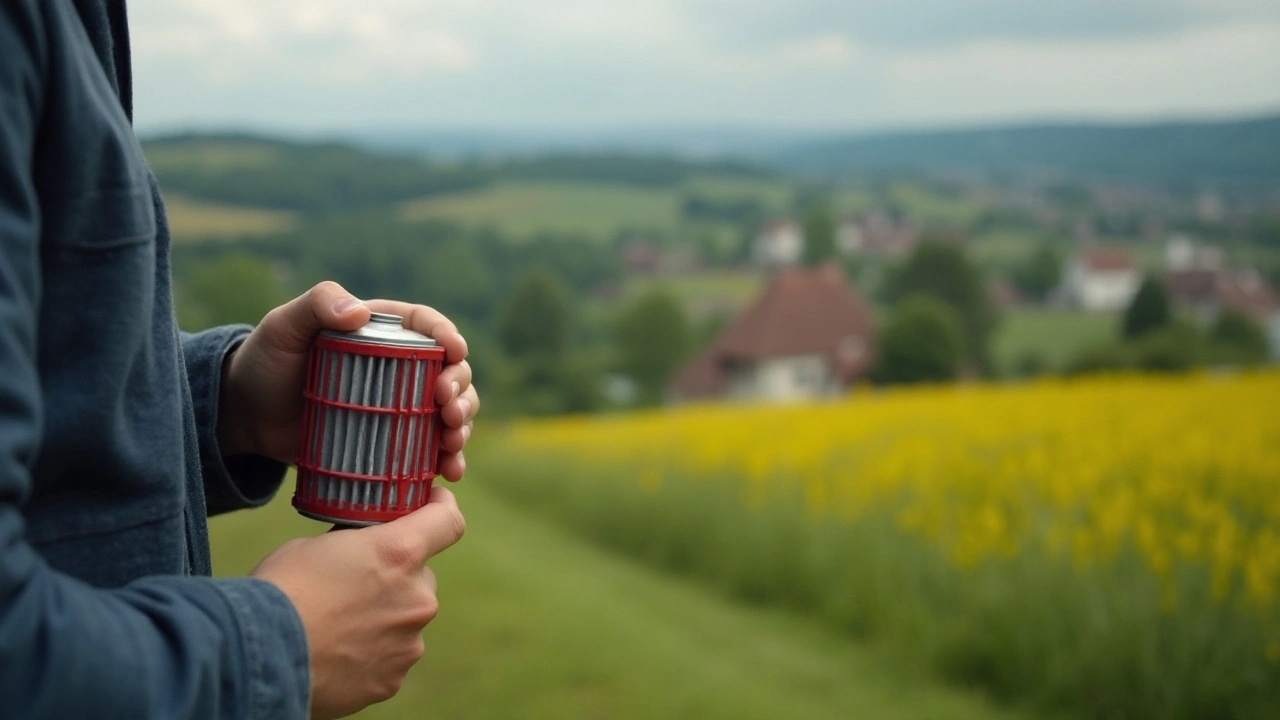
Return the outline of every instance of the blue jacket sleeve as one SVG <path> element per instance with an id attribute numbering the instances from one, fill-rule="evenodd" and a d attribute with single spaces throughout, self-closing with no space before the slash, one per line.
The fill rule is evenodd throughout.
<path id="1" fill-rule="evenodd" d="M 0 717 L 40 720 L 78 717 L 148 719 L 306 718 L 309 704 L 309 670 L 305 633 L 290 601 L 273 585 L 253 579 L 217 580 L 181 577 L 150 577 L 116 590 L 100 590 L 51 569 L 26 541 L 22 508 L 33 487 L 30 468 L 42 438 L 41 390 L 36 363 L 36 316 L 40 291 L 39 255 L 40 211 L 31 170 L 43 90 L 44 47 L 38 0 L 0 1 L 0 462 Z"/>
<path id="2" fill-rule="evenodd" d="M 223 456 L 217 441 L 217 423 L 223 364 L 228 355 L 242 342 L 252 328 L 245 325 L 216 327 L 199 333 L 182 333 L 181 339 L 198 432 L 204 489 L 208 515 L 214 515 L 238 509 L 261 506 L 273 497 L 283 481 L 287 468 L 286 464 L 256 455 Z"/>

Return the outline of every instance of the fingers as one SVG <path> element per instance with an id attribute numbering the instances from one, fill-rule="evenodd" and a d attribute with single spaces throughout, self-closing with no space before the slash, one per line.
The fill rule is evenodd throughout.
<path id="1" fill-rule="evenodd" d="M 436 576 L 430 567 L 424 567 L 422 569 L 422 574 L 423 582 L 433 595 L 438 592 L 438 582 Z"/>
<path id="2" fill-rule="evenodd" d="M 472 370 L 468 362 L 463 361 L 445 366 L 437 380 L 436 395 L 437 404 L 444 405 L 455 399 L 471 386 Z"/>
<path id="3" fill-rule="evenodd" d="M 360 301 L 335 282 L 327 281 L 318 284 L 302 295 L 268 313 L 260 324 L 262 337 L 279 350 L 291 353 L 301 353 L 307 351 L 313 337 L 319 330 L 326 329 L 349 331 L 362 327 L 369 319 L 369 309 Z"/>
<path id="4" fill-rule="evenodd" d="M 441 452 L 438 461 L 438 474 L 442 477 L 451 482 L 455 482 L 459 481 L 464 477 L 466 469 L 466 461 L 463 452 Z"/>
<path id="5" fill-rule="evenodd" d="M 386 560 L 391 564 L 419 567 L 430 558 L 456 543 L 465 533 L 465 520 L 451 491 L 439 485 L 434 485 L 426 505 L 410 514 L 385 524 L 367 530 L 378 535 L 380 548 Z"/>
<path id="6" fill-rule="evenodd" d="M 429 336 L 436 340 L 446 351 L 446 361 L 451 364 L 460 363 L 467 357 L 468 349 L 466 341 L 458 331 L 456 326 L 442 314 L 427 306 L 389 300 L 367 300 L 366 305 L 373 311 L 401 315 L 404 319 L 405 327 Z"/>
<path id="7" fill-rule="evenodd" d="M 448 428 L 460 428 L 473 420 L 480 407 L 480 402 L 477 391 L 473 387 L 469 387 L 456 399 L 443 406 L 440 414 Z"/>
<path id="8" fill-rule="evenodd" d="M 468 442 L 473 431 L 473 424 L 469 422 L 460 428 L 447 428 L 442 432 L 440 447 L 446 453 L 457 453 L 462 451 Z"/>

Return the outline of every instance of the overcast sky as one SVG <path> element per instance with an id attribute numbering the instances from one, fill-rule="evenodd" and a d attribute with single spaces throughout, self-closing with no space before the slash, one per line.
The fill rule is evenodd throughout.
<path id="1" fill-rule="evenodd" d="M 854 129 L 984 124 L 1025 119 L 1136 119 L 1241 115 L 1280 110 L 1280 0 L 129 0 L 134 48 L 136 121 L 142 130 L 243 126 L 314 131 L 376 128 L 555 129 L 675 126 Z"/>

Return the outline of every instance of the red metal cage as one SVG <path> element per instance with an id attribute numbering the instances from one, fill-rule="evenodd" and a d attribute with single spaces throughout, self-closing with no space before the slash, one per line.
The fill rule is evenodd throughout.
<path id="1" fill-rule="evenodd" d="M 406 347 L 341 337 L 325 333 L 315 339 L 309 359 L 301 443 L 297 461 L 298 473 L 293 505 L 301 513 L 312 518 L 347 525 L 369 525 L 392 520 L 425 505 L 436 472 L 441 425 L 434 389 L 444 361 L 445 351 L 439 347 Z"/>

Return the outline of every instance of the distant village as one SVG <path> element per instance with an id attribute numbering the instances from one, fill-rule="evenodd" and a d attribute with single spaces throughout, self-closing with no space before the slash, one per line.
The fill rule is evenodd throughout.
<path id="1" fill-rule="evenodd" d="M 667 394 L 671 402 L 716 399 L 752 401 L 789 401 L 840 394 L 865 381 L 876 355 L 877 320 L 873 306 L 836 261 L 813 267 L 802 266 L 806 240 L 801 222 L 779 217 L 763 223 L 750 248 L 750 264 L 769 276 L 761 293 L 734 315 L 721 332 L 672 377 Z M 1177 233 L 1165 239 L 1157 266 L 1144 268 L 1127 246 L 1078 239 L 1065 261 L 1058 284 L 1044 299 L 1031 301 L 1002 278 L 987 282 L 993 306 L 1005 311 L 1030 303 L 1090 313 L 1120 313 L 1131 303 L 1147 273 L 1159 278 L 1178 313 L 1207 328 L 1226 310 L 1247 314 L 1265 333 L 1271 359 L 1280 359 L 1280 296 L 1256 269 L 1231 267 L 1220 249 Z M 926 238 L 919 225 L 896 221 L 883 213 L 869 213 L 839 221 L 834 242 L 840 260 L 902 261 Z M 633 273 L 660 273 L 664 259 L 654 247 L 636 242 L 623 248 L 624 265 Z M 935 232 L 929 239 L 966 245 L 967 237 L 960 233 L 938 236 Z"/>

